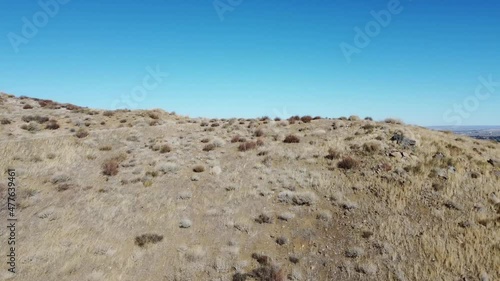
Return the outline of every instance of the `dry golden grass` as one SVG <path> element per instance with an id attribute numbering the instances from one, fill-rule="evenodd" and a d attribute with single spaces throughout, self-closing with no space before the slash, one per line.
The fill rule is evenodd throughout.
<path id="1" fill-rule="evenodd" d="M 205 120 L 189 118 L 160 111 L 115 111 L 108 113 L 75 108 L 54 110 L 30 100 L 2 95 L 1 117 L 11 121 L 0 125 L 0 170 L 15 168 L 18 173 L 19 271 L 15 280 L 233 280 L 245 277 L 249 280 L 405 280 L 500 280 L 500 168 L 488 159 L 500 159 L 500 144 L 389 122 L 375 122 L 352 117 L 350 121 L 318 119 L 307 124 L 294 117 L 295 124 L 267 119 L 257 120 Z M 56 130 L 25 131 L 20 128 L 28 111 L 30 115 L 48 116 L 61 126 Z M 397 130 L 418 141 L 415 148 L 404 148 L 389 140 Z M 340 169 L 337 165 L 346 156 L 358 161 L 355 169 Z M 103 166 L 111 158 L 118 173 L 113 176 L 103 174 Z M 255 142 L 255 150 L 239 151 L 237 147 L 247 142 Z M 290 134 L 300 139 L 300 143 L 288 144 L 282 142 Z M 78 139 L 75 134 L 83 126 L 89 135 Z M 0 188 L 3 199 L 6 177 L 5 173 Z M 10 277 L 4 269 L 0 274 L 0 281 Z M 202 151 L 208 142 L 218 148 Z M 167 142 L 171 152 L 159 153 Z M 22 101 L 32 105 L 33 109 L 23 109 Z M 1 208 L 0 218 L 6 218 L 6 209 Z M 260 140 L 256 136 L 259 129 L 265 133 Z M 6 256 L 5 247 L 0 247 L 0 256 Z M 151 120 L 159 121 L 156 126 L 148 126 Z"/>

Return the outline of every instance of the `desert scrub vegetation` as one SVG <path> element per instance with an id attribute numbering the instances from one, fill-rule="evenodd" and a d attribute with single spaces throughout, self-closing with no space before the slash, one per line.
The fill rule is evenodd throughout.
<path id="1" fill-rule="evenodd" d="M 11 120 L 10 120 L 6 118 L 2 118 L 0 121 L 0 122 L 2 125 L 6 125 L 11 124 Z"/>
<path id="2" fill-rule="evenodd" d="M 168 144 L 165 144 L 161 145 L 159 150 L 161 154 L 167 153 L 172 151 L 172 149 Z"/>
<path id="3" fill-rule="evenodd" d="M 23 107 L 23 109 L 33 109 L 33 106 L 29 105 L 30 104 L 25 104 Z"/>
<path id="4" fill-rule="evenodd" d="M 279 193 L 277 198 L 279 202 L 291 204 L 301 206 L 309 206 L 313 205 L 318 201 L 318 197 L 314 192 L 310 191 L 296 192 L 288 190 L 286 190 Z"/>
<path id="5" fill-rule="evenodd" d="M 341 155 L 341 154 L 337 149 L 333 148 L 329 148 L 328 150 L 328 154 L 325 157 L 325 158 L 330 160 L 339 159 Z"/>
<path id="6" fill-rule="evenodd" d="M 152 234 L 142 234 L 144 235 L 137 236 L 135 239 L 135 245 L 139 246 L 140 247 L 144 247 L 148 244 L 155 244 L 160 242 L 163 240 L 163 236 L 162 235 Z"/>
<path id="7" fill-rule="evenodd" d="M 258 129 L 254 132 L 254 136 L 257 137 L 261 137 L 265 135 L 264 131 L 262 129 Z"/>
<path id="8" fill-rule="evenodd" d="M 337 167 L 343 169 L 348 170 L 357 168 L 360 164 L 359 161 L 352 158 L 348 156 L 348 157 L 343 158 L 342 160 L 338 162 Z"/>
<path id="9" fill-rule="evenodd" d="M 49 121 L 49 118 L 44 116 L 38 116 L 40 115 L 33 116 L 30 115 L 26 116 L 22 116 L 21 120 L 27 123 L 32 122 L 34 121 L 40 124 L 42 124 Z"/>
<path id="10" fill-rule="evenodd" d="M 22 124 L 20 128 L 27 131 L 34 133 L 35 132 L 40 131 L 40 128 L 38 124 L 34 122 L 30 122 L 29 124 Z"/>
<path id="11" fill-rule="evenodd" d="M 246 151 L 254 149 L 258 146 L 256 142 L 250 141 L 246 141 L 248 142 L 241 143 L 238 148 L 239 151 Z"/>
<path id="12" fill-rule="evenodd" d="M 371 142 L 364 143 L 363 146 L 363 150 L 368 153 L 371 154 L 377 153 L 378 152 L 382 149 L 382 145 L 380 142 L 376 141 L 369 141 Z"/>
<path id="13" fill-rule="evenodd" d="M 236 135 L 232 137 L 231 142 L 231 143 L 242 142 L 246 142 L 246 139 L 238 135 Z"/>
<path id="14" fill-rule="evenodd" d="M 112 111 L 105 111 L 101 114 L 106 117 L 110 117 L 114 116 L 114 112 Z"/>
<path id="15" fill-rule="evenodd" d="M 56 120 L 50 120 L 46 125 L 45 129 L 52 130 L 56 130 L 60 128 L 60 126 Z"/>
<path id="16" fill-rule="evenodd" d="M 304 123 L 309 123 L 314 119 L 310 116 L 309 115 L 305 116 L 301 117 L 301 118 L 300 120 Z"/>
<path id="17" fill-rule="evenodd" d="M 402 120 L 394 118 L 387 118 L 383 121 L 386 123 L 391 124 L 395 124 L 402 125 L 405 123 Z"/>
<path id="18" fill-rule="evenodd" d="M 283 142 L 286 143 L 298 143 L 300 142 L 300 138 L 295 135 L 291 134 L 286 136 Z"/>
<path id="19" fill-rule="evenodd" d="M 80 128 L 77 132 L 76 130 L 75 137 L 80 138 L 84 138 L 88 136 L 89 134 L 90 133 L 86 130 L 82 128 Z"/>
<path id="20" fill-rule="evenodd" d="M 99 149 L 101 151 L 110 151 L 112 150 L 112 146 L 108 145 L 102 145 L 104 146 L 100 146 Z"/>
<path id="21" fill-rule="evenodd" d="M 119 170 L 119 162 L 115 159 L 109 159 L 104 162 L 102 166 L 102 171 L 103 175 L 110 176 L 114 176 L 118 174 Z"/>
<path id="22" fill-rule="evenodd" d="M 151 112 L 148 112 L 148 117 L 152 119 L 156 120 L 160 119 L 160 117 L 158 113 L 153 111 L 149 111 Z"/>
<path id="23" fill-rule="evenodd" d="M 248 273 L 243 273 L 239 272 L 233 275 L 232 280 L 235 281 L 245 281 L 249 278 L 253 280 L 264 281 L 283 281 L 287 280 L 286 275 L 283 269 L 279 267 L 276 263 L 272 262 L 271 258 L 267 256 L 254 253 L 251 257 L 259 263 L 259 267 L 255 269 Z"/>
<path id="24" fill-rule="evenodd" d="M 119 155 L 114 157 L 106 160 L 104 162 L 102 165 L 102 171 L 103 175 L 110 176 L 114 176 L 118 174 L 119 170 L 120 163 L 126 160 L 127 156 L 126 154 L 121 154 Z"/>
<path id="25" fill-rule="evenodd" d="M 347 119 L 350 121 L 359 121 L 361 120 L 359 116 L 353 115 L 352 115 Z"/>
<path id="26" fill-rule="evenodd" d="M 208 144 L 204 146 L 202 150 L 207 152 L 210 151 L 214 150 L 216 147 L 214 144 Z"/>

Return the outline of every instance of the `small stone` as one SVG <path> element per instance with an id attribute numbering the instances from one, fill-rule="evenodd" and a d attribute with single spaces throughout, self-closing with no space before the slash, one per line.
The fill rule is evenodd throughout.
<path id="1" fill-rule="evenodd" d="M 192 225 L 192 221 L 188 219 L 182 219 L 180 222 L 180 228 L 190 228 Z"/>
<path id="2" fill-rule="evenodd" d="M 376 265 L 372 263 L 368 262 L 368 263 L 361 264 L 356 266 L 356 271 L 361 273 L 369 275 L 373 275 L 377 273 L 378 269 Z"/>

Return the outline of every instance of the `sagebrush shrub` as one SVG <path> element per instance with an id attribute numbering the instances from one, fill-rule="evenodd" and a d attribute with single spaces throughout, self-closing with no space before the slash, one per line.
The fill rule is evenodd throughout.
<path id="1" fill-rule="evenodd" d="M 380 142 L 372 141 L 370 142 L 368 142 L 363 145 L 363 150 L 366 152 L 371 153 L 375 153 L 381 150 L 381 144 Z"/>
<path id="2" fill-rule="evenodd" d="M 86 130 L 82 128 L 80 128 L 75 134 L 76 137 L 79 138 L 84 138 L 88 136 L 89 134 L 90 133 Z"/>
<path id="3" fill-rule="evenodd" d="M 301 119 L 302 122 L 306 123 L 310 123 L 313 119 L 311 116 L 307 115 L 308 116 L 303 116 Z"/>
<path id="4" fill-rule="evenodd" d="M 215 149 L 215 145 L 213 144 L 208 144 L 204 146 L 203 151 L 211 151 Z"/>
<path id="5" fill-rule="evenodd" d="M 161 154 L 171 152 L 172 149 L 171 148 L 168 144 L 165 144 L 161 146 L 160 149 L 160 153 L 163 153 Z"/>
<path id="6" fill-rule="evenodd" d="M 329 148 L 328 151 L 328 153 L 326 157 L 327 159 L 331 160 L 340 158 L 341 155 L 339 151 L 333 148 Z"/>
<path id="7" fill-rule="evenodd" d="M 103 169 L 102 173 L 107 176 L 114 176 L 118 174 L 119 164 L 119 162 L 115 159 L 109 159 L 103 163 L 102 168 Z"/>
<path id="8" fill-rule="evenodd" d="M 257 147 L 257 143 L 255 142 L 248 141 L 248 142 L 241 143 L 238 148 L 239 151 L 247 151 L 253 149 L 255 149 Z"/>
<path id="9" fill-rule="evenodd" d="M 50 120 L 47 124 L 45 128 L 51 130 L 56 130 L 60 128 L 60 126 L 57 122 L 56 120 Z"/>
<path id="10" fill-rule="evenodd" d="M 338 163 L 338 167 L 342 169 L 349 170 L 349 169 L 353 169 L 359 166 L 359 162 L 356 160 L 350 157 L 345 157 Z"/>
<path id="11" fill-rule="evenodd" d="M 152 234 L 143 234 L 145 235 L 137 236 L 135 239 L 135 244 L 140 247 L 143 247 L 148 244 L 155 244 L 162 241 L 163 240 L 163 236 L 162 235 Z"/>
<path id="12" fill-rule="evenodd" d="M 259 137 L 265 136 L 264 135 L 264 131 L 262 129 L 258 129 L 254 132 L 254 136 Z"/>
<path id="13" fill-rule="evenodd" d="M 294 135 L 289 135 L 285 137 L 284 142 L 285 143 L 299 143 L 300 141 L 299 137 L 298 137 Z"/>

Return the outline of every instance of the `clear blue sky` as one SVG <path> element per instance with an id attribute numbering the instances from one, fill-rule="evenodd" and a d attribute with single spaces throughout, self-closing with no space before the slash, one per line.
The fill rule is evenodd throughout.
<path id="1" fill-rule="evenodd" d="M 135 108 L 161 108 L 194 117 L 242 117 L 302 115 L 308 114 L 335 117 L 354 114 L 382 119 L 386 117 L 397 117 L 414 124 L 429 125 L 500 125 L 500 1 L 400 0 L 398 7 L 394 1 L 312 0 L 271 1 L 267 0 L 216 0 L 174 0 L 130 1 L 60 0 L 27 1 L 3 0 L 0 5 L 0 90 L 9 93 L 51 99 L 95 108 L 112 108 L 126 103 Z M 392 18 L 373 28 L 369 45 L 357 44 L 355 26 L 363 30 L 374 18 L 370 11 L 387 11 Z M 481 76 L 497 82 L 479 91 L 481 99 L 475 93 Z M 159 77 L 160 84 L 148 79 L 148 67 L 169 75 Z M 341 47 L 343 42 L 358 50 L 347 61 Z M 59 3 L 49 7 L 50 15 L 38 3 Z M 140 98 L 137 87 L 142 87 L 146 94 Z M 464 109 L 453 107 L 469 103 Z"/>

